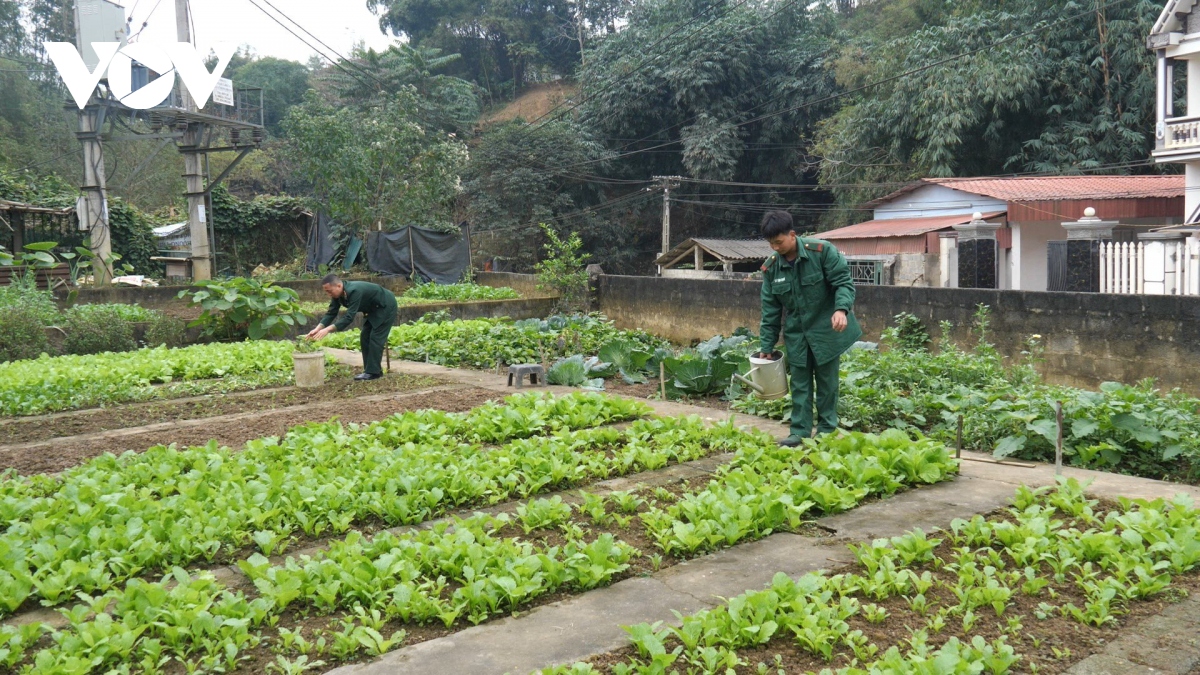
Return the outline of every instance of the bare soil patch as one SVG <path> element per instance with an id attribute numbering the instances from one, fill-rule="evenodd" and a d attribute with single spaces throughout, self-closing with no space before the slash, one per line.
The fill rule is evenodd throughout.
<path id="1" fill-rule="evenodd" d="M 476 388 L 464 387 L 455 389 L 417 392 L 381 400 L 367 401 L 346 397 L 299 410 L 285 407 L 264 411 L 257 415 L 231 420 L 214 420 L 213 424 L 181 426 L 113 437 L 97 437 L 77 436 L 54 440 L 34 446 L 6 451 L 0 447 L 0 470 L 12 468 L 22 475 L 60 471 L 107 452 L 117 454 L 130 450 L 140 452 L 156 445 L 173 443 L 180 446 L 204 445 L 213 439 L 220 445 L 237 448 L 252 439 L 283 435 L 289 428 L 306 422 L 327 421 L 335 417 L 344 423 L 367 423 L 404 411 L 431 408 L 459 413 L 503 396 L 498 392 Z M 239 399 L 238 403 L 251 404 L 253 400 Z"/>
<path id="2" fill-rule="evenodd" d="M 328 378 L 324 386 L 309 388 L 290 386 L 242 392 L 134 403 L 33 417 L 15 418 L 0 424 L 0 446 L 40 441 L 63 437 L 183 420 L 199 419 L 260 410 L 268 410 L 329 401 L 344 401 L 348 398 L 392 392 L 400 392 L 437 386 L 445 382 L 431 377 L 392 373 L 378 380 L 363 382 L 354 381 L 349 370 L 345 369 L 345 375 Z"/>

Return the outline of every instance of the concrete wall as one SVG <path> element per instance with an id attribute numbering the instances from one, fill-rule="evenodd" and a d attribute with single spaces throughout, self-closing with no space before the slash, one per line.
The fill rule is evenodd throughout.
<path id="1" fill-rule="evenodd" d="M 80 289 L 74 298 L 77 304 L 92 304 L 109 303 L 138 304 L 149 309 L 164 309 L 171 306 L 178 307 L 186 306 L 188 300 L 175 298 L 180 291 L 186 289 L 190 291 L 199 290 L 199 286 L 174 286 L 142 287 L 116 286 Z M 290 288 L 297 292 L 301 301 L 327 301 L 329 297 L 324 294 L 319 279 L 276 282 L 278 286 Z M 360 280 L 366 280 L 382 285 L 398 295 L 404 292 L 410 285 L 403 277 L 364 277 Z M 64 303 L 67 299 L 67 291 L 61 290 L 57 294 L 59 300 Z M 347 277 L 352 280 L 361 278 Z"/>
<path id="2" fill-rule="evenodd" d="M 537 287 L 537 275 L 506 272 L 477 272 L 475 281 L 480 285 L 494 287 L 509 287 L 528 297 L 537 296 L 547 296 L 552 294 Z"/>
<path id="3" fill-rule="evenodd" d="M 957 341 L 966 339 L 978 303 L 991 307 L 991 340 L 1008 357 L 1018 354 L 1026 336 L 1041 334 L 1046 348 L 1043 372 L 1050 381 L 1093 388 L 1106 379 L 1131 383 L 1154 376 L 1162 387 L 1179 387 L 1197 396 L 1200 390 L 1200 297 L 1111 295 L 912 287 L 859 287 L 856 313 L 869 339 L 877 339 L 896 313 L 909 312 L 919 317 L 936 337 L 940 321 L 950 321 Z M 682 343 L 705 339 L 717 333 L 728 334 L 740 325 L 757 329 L 760 320 L 759 283 L 751 281 L 709 281 L 602 275 L 597 286 L 599 309 L 624 328 L 640 328 Z"/>

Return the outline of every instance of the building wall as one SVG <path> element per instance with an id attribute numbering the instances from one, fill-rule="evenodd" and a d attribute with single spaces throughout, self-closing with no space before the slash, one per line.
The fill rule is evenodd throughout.
<path id="1" fill-rule="evenodd" d="M 1000 212 L 1006 210 L 1007 205 L 1004 201 L 939 185 L 925 185 L 899 197 L 893 202 L 874 208 L 874 218 L 880 220 L 898 218 L 907 218 L 971 214 L 975 212 Z"/>
<path id="2" fill-rule="evenodd" d="M 965 341 L 977 304 L 991 307 L 991 339 L 1006 356 L 1019 355 L 1024 340 L 1031 334 L 1042 334 L 1046 348 L 1043 372 L 1051 381 L 1093 388 L 1106 379 L 1131 383 L 1153 376 L 1165 388 L 1178 387 L 1200 396 L 1200 379 L 1195 375 L 1200 356 L 1200 297 L 1114 295 L 887 286 L 858 288 L 855 312 L 866 333 L 866 339 L 876 339 L 896 314 L 907 311 L 921 318 L 936 337 L 940 321 L 949 321 L 956 339 Z M 681 343 L 702 340 L 719 333 L 728 334 L 741 325 L 757 330 L 760 320 L 759 283 L 753 281 L 665 279 L 606 275 L 598 278 L 598 307 L 622 328 L 642 328 Z"/>
<path id="3" fill-rule="evenodd" d="M 1015 224 L 1020 227 L 1020 289 L 1028 291 L 1046 291 L 1048 287 L 1047 250 L 1049 241 L 1067 239 L 1066 231 L 1059 222 L 1044 222 L 1023 222 Z"/>

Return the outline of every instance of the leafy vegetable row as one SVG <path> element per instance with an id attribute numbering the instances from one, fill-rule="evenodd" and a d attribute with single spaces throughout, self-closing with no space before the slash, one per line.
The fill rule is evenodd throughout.
<path id="1" fill-rule="evenodd" d="M 439 620 L 449 627 L 462 615 L 475 625 L 498 613 L 513 611 L 533 599 L 561 588 L 583 591 L 608 583 L 614 575 L 624 571 L 637 550 L 605 533 L 591 542 L 570 535 L 562 546 L 551 546 L 495 536 L 495 531 L 509 522 L 509 517 L 476 516 L 437 524 L 431 529 L 398 535 L 383 533 L 365 542 L 356 532 L 316 556 L 301 556 L 299 561 L 289 557 L 284 565 L 272 566 L 266 558 L 258 554 L 239 564 L 261 593 L 281 610 L 297 602 L 325 612 L 358 606 L 409 622 L 422 623 Z"/>
<path id="2" fill-rule="evenodd" d="M 663 673 L 676 669 L 712 672 L 749 665 L 737 650 L 758 648 L 773 641 L 789 640 L 799 649 L 829 662 L 841 651 L 864 665 L 822 670 L 822 675 L 881 675 L 885 673 L 1006 673 L 1023 658 L 1006 641 L 1028 630 L 1020 616 L 1005 616 L 1017 594 L 1045 599 L 1033 613 L 1040 622 L 1056 616 L 1094 626 L 1110 623 L 1130 601 L 1156 595 L 1171 585 L 1171 575 L 1193 570 L 1200 561 L 1197 526 L 1200 514 L 1185 497 L 1170 501 L 1121 500 L 1119 508 L 1099 516 L 1078 482 L 1064 479 L 1055 490 L 1019 488 L 1008 518 L 955 520 L 943 539 L 930 539 L 919 528 L 901 536 L 852 547 L 861 571 L 834 575 L 812 573 L 795 580 L 778 573 L 768 589 L 744 593 L 713 609 L 682 617 L 678 628 L 664 628 L 660 622 L 626 627 L 639 654 L 610 668 L 615 675 Z M 905 616 L 925 621 L 925 626 L 904 624 L 911 637 L 883 651 L 847 621 L 853 617 L 880 624 L 890 618 L 887 610 L 873 602 L 902 596 L 912 613 Z M 1005 618 L 1004 636 L 989 641 L 974 633 L 981 612 Z M 542 669 L 542 675 L 585 675 L 601 672 L 588 663 Z M 964 640 L 952 635 L 938 650 L 929 645 L 930 635 L 944 631 L 950 620 L 961 624 Z M 1054 590 L 1065 583 L 1079 589 L 1087 600 L 1081 608 Z M 932 590 L 945 590 L 949 602 L 937 608 Z"/>
<path id="3" fill-rule="evenodd" d="M 286 342 L 251 341 L 247 342 L 206 344 L 174 349 L 162 347 L 123 353 L 104 353 L 84 356 L 72 355 L 0 363 L 0 415 L 26 415 L 156 398 L 165 394 L 156 384 L 258 374 L 277 374 L 285 378 L 292 373 L 291 344 Z"/>
<path id="4" fill-rule="evenodd" d="M 493 369 L 498 364 L 535 363 L 580 353 L 595 354 L 605 345 L 616 340 L 626 340 L 651 350 L 667 343 L 641 331 L 625 331 L 616 329 L 611 322 L 595 316 L 554 316 L 545 320 L 533 319 L 514 321 L 503 319 L 457 320 L 431 323 L 419 322 L 392 327 L 388 342 L 394 355 L 404 359 L 431 362 L 449 366 L 466 366 L 482 369 Z M 330 335 L 322 341 L 323 345 L 355 350 L 359 348 L 358 330 Z"/>
<path id="5" fill-rule="evenodd" d="M 906 486 L 934 483 L 950 479 L 957 473 L 957 464 L 943 444 L 924 438 L 912 439 L 902 431 L 891 430 L 879 435 L 864 434 L 828 435 L 807 442 L 797 449 L 779 447 L 766 434 L 756 434 L 703 490 L 690 493 L 666 509 L 653 508 L 641 517 L 648 531 L 665 554 L 689 554 L 729 546 L 747 538 L 759 538 L 784 527 L 794 528 L 813 510 L 825 515 L 851 509 L 869 495 L 889 496 Z"/>
<path id="6" fill-rule="evenodd" d="M 8 525 L 0 538 L 0 611 L 12 612 L 31 595 L 53 605 L 77 591 L 106 590 L 142 571 L 212 559 L 252 542 L 267 550 L 298 529 L 309 535 L 345 531 L 356 521 L 375 517 L 389 524 L 416 523 L 457 505 L 501 500 L 590 476 L 606 476 L 636 464 L 646 439 L 660 433 L 668 440 L 676 429 L 703 430 L 698 420 L 640 422 L 625 432 L 609 429 L 570 433 L 572 429 L 631 419 L 649 411 L 642 403 L 582 393 L 555 399 L 534 394 L 510 397 L 505 406 L 489 404 L 465 414 L 424 411 L 401 414 L 369 425 L 344 428 L 335 422 L 294 427 L 283 439 L 252 440 L 241 453 L 211 445 L 183 450 L 160 446 L 141 454 L 98 458 L 57 478 L 7 479 L 0 483 L 0 517 Z M 666 441 L 658 451 L 664 458 L 705 452 L 701 436 L 695 433 L 676 447 Z M 496 443 L 560 430 L 564 433 L 486 449 L 478 443 Z M 617 448 L 614 460 L 604 454 L 608 447 Z"/>

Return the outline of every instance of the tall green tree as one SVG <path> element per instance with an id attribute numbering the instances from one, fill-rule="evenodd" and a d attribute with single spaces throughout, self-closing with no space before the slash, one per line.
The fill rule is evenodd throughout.
<path id="1" fill-rule="evenodd" d="M 462 57 L 450 72 L 476 82 L 494 100 L 519 92 L 530 79 L 530 74 L 539 71 L 563 75 L 572 73 L 579 60 L 579 49 L 573 17 L 573 9 L 567 0 L 485 0 L 481 3 L 458 0 L 370 0 L 370 5 L 380 16 L 381 28 L 406 39 L 415 46 L 439 49 Z"/>
<path id="2" fill-rule="evenodd" d="M 309 86 L 309 70 L 304 64 L 271 56 L 253 59 L 237 68 L 227 70 L 236 86 L 259 87 L 263 88 L 264 124 L 273 135 L 279 135 L 281 131 L 281 122 L 287 115 L 292 106 L 302 103 Z"/>
<path id="3" fill-rule="evenodd" d="M 466 158 L 465 144 L 446 134 L 428 131 L 411 115 L 416 95 L 409 91 L 379 99 L 365 106 L 332 105 L 310 90 L 303 105 L 293 108 L 283 123 L 297 174 L 311 185 L 312 193 L 347 230 L 339 233 L 343 239 L 353 232 L 361 235 L 378 224 L 387 229 L 408 225 L 416 225 L 455 232 L 452 209 L 459 190 L 459 171 Z"/>
<path id="4" fill-rule="evenodd" d="M 1127 165 L 1144 163 L 1153 143 L 1155 87 L 1153 54 L 1143 44 L 1162 6 L 1149 0 L 1108 4 L 1102 0 L 1047 3 L 1034 0 L 1013 0 L 994 4 L 970 3 L 944 15 L 941 23 L 844 53 L 838 64 L 838 78 L 849 89 L 873 84 L 851 98 L 822 127 L 814 152 L 821 157 L 821 177 L 844 208 L 892 190 L 892 183 L 924 176 L 973 176 L 1025 171 L 1069 173 L 1097 169 L 1112 171 L 1150 170 Z M 853 221 L 852 211 L 836 208 L 825 215 L 829 225 Z M 909 75 L 901 74 L 949 57 L 947 64 Z M 1040 26 L 1046 28 L 1030 36 L 1008 39 Z"/>

